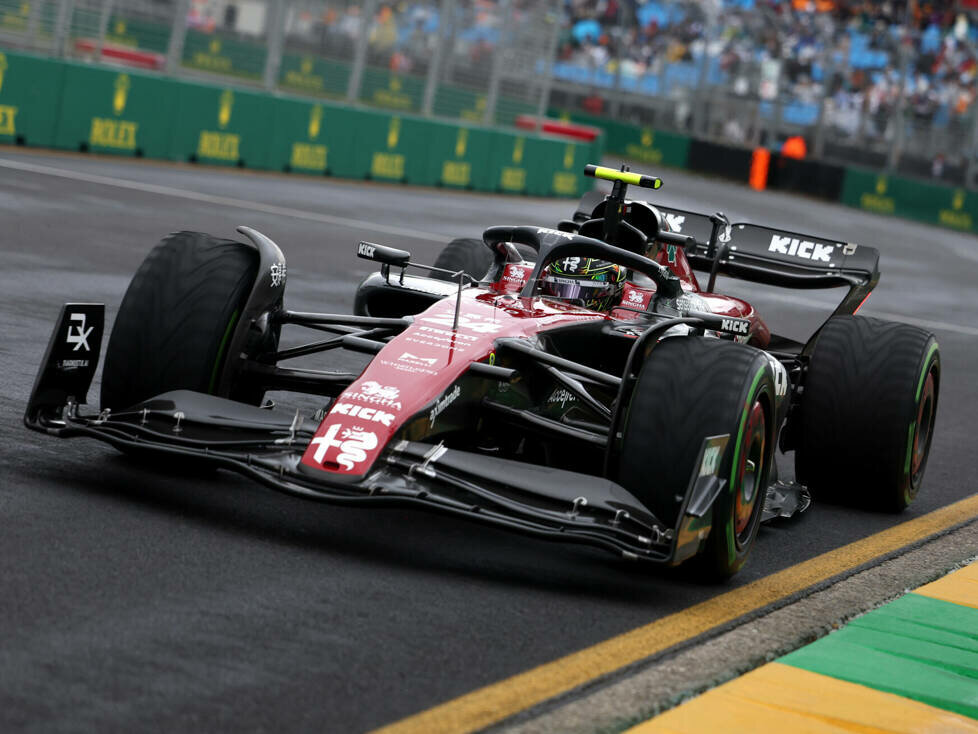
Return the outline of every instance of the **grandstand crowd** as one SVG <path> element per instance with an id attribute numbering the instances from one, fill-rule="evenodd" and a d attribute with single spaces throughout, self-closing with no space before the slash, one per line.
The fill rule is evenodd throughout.
<path id="1" fill-rule="evenodd" d="M 895 139 L 898 118 L 905 120 L 905 136 L 939 130 L 948 143 L 935 155 L 935 166 L 971 141 L 978 107 L 978 0 L 643 0 L 563 0 L 565 21 L 554 68 L 555 77 L 590 88 L 586 111 L 602 113 L 615 88 L 655 97 L 688 98 L 705 88 L 748 101 L 779 102 L 779 113 L 787 123 L 810 129 L 819 117 L 836 138 L 883 143 Z M 439 0 L 407 0 L 380 4 L 369 30 L 371 59 L 398 71 L 422 72 L 431 56 L 439 23 Z M 507 22 L 517 27 L 540 0 L 457 0 L 453 53 L 473 69 L 488 73 L 492 55 Z M 352 45 L 362 24 L 358 3 L 331 15 L 326 27 L 332 36 Z M 734 143 L 746 135 L 746 126 L 732 118 L 722 133 Z"/>

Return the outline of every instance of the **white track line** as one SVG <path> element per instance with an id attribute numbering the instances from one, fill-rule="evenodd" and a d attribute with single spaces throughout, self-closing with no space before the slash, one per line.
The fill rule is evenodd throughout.
<path id="1" fill-rule="evenodd" d="M 295 218 L 352 228 L 360 228 L 391 235 L 409 237 L 434 242 L 447 242 L 449 238 L 443 235 L 342 217 L 334 216 L 251 201 L 202 193 L 164 186 L 5 159 L 0 159 L 0 168 L 6 168 L 166 196 Z M 900 321 L 924 328 L 957 333 L 978 337 L 978 328 L 937 321 L 926 320 L 906 315 L 880 311 L 870 308 L 871 313 L 882 318 Z M 833 308 L 833 304 L 827 304 L 811 299 L 791 295 L 771 294 L 775 299 L 805 305 Z"/>
<path id="2" fill-rule="evenodd" d="M 447 242 L 450 238 L 443 235 L 373 222 L 307 211 L 247 200 L 221 196 L 142 182 L 5 159 L 0 159 L 0 167 L 74 180 L 190 200 L 292 218 L 301 219 L 356 229 L 364 229 L 380 233 L 442 243 Z"/>

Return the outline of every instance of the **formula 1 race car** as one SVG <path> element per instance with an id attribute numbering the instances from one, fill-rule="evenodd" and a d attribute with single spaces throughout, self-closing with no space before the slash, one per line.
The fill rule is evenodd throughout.
<path id="1" fill-rule="evenodd" d="M 749 224 L 628 199 L 628 185 L 657 190 L 659 178 L 590 165 L 587 174 L 613 181 L 612 194 L 587 193 L 574 216 L 553 229 L 533 226 L 489 226 L 481 239 L 450 242 L 434 266 L 416 265 L 407 251 L 361 241 L 356 254 L 381 266 L 359 286 L 352 315 L 293 312 L 283 307 L 288 268 L 281 250 L 262 233 L 240 226 L 248 244 L 187 232 L 172 234 L 151 251 L 128 287 L 107 346 L 99 412 L 83 410 L 97 366 L 104 324 L 104 305 L 67 303 L 62 310 L 27 407 L 26 426 L 58 437 L 95 437 L 129 453 L 215 464 L 296 496 L 340 504 L 417 506 L 547 539 L 592 545 L 631 559 L 693 566 L 714 579 L 733 575 L 747 558 L 763 518 L 804 509 L 807 487 L 815 497 L 898 511 L 912 502 L 921 484 L 933 432 L 941 374 L 938 346 L 932 335 L 913 327 L 852 315 L 879 280 L 877 249 Z M 848 287 L 846 295 L 825 324 L 804 344 L 772 333 L 747 301 L 712 292 L 718 274 L 792 288 Z M 335 350 L 367 354 L 371 360 L 360 373 L 283 366 L 290 360 Z M 284 412 L 262 402 L 269 389 L 322 396 L 318 412 Z M 306 327 L 328 335 L 299 347 L 278 346 L 284 325 Z M 794 451 L 798 485 L 776 480 L 775 447 Z M 421 267 L 435 277 L 409 275 L 407 267 Z M 693 269 L 709 273 L 703 289 Z"/>

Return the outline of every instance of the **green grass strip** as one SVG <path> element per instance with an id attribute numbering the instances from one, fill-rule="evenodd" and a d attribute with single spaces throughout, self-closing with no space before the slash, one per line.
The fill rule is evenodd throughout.
<path id="1" fill-rule="evenodd" d="M 912 699 L 940 708 L 978 719 L 978 610 L 923 596 L 910 594 L 852 622 L 841 630 L 782 658 L 778 662 Z"/>

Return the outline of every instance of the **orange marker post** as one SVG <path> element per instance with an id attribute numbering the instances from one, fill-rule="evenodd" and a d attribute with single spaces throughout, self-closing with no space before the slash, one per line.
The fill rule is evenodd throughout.
<path id="1" fill-rule="evenodd" d="M 759 147 L 753 151 L 749 180 L 749 184 L 754 190 L 763 191 L 766 187 L 770 162 L 770 151 L 763 147 Z"/>

